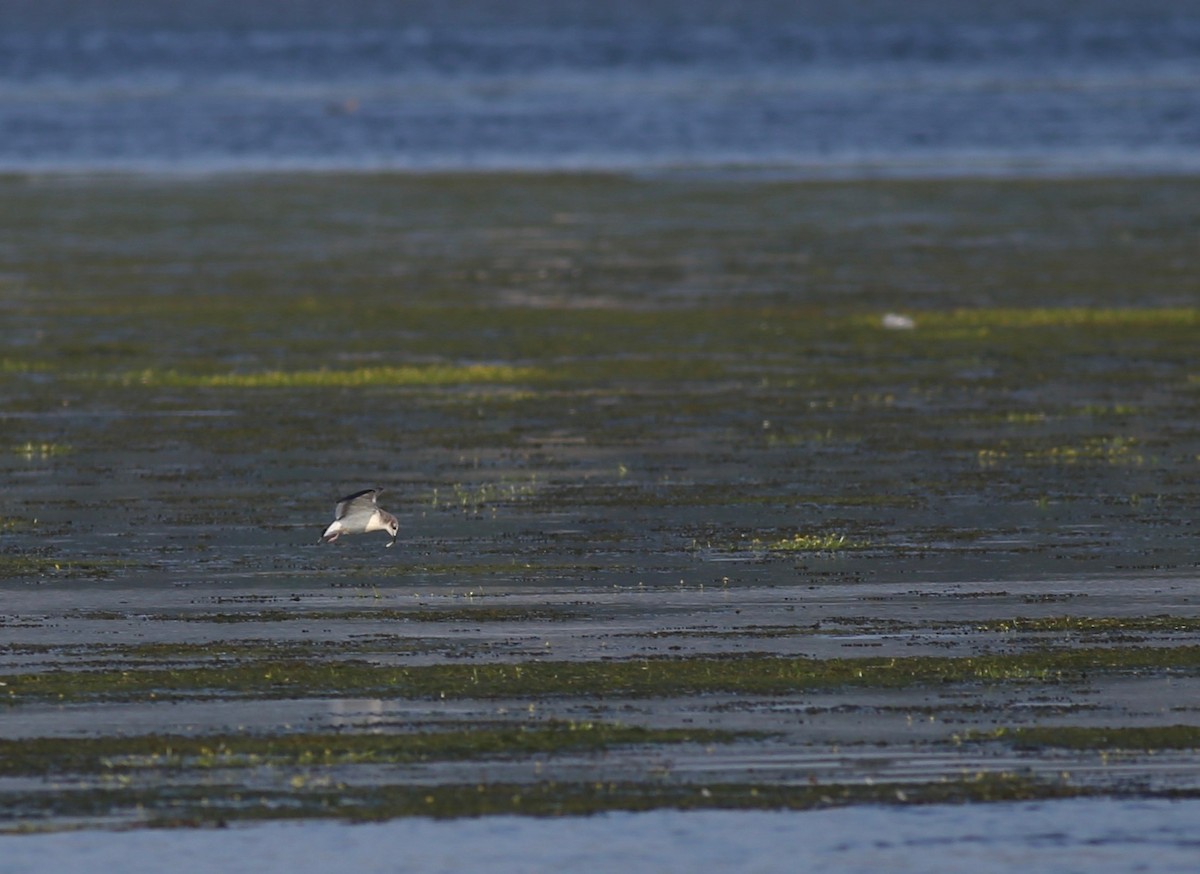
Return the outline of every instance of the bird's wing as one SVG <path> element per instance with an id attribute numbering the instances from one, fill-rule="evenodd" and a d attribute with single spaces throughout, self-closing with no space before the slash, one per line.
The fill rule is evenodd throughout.
<path id="1" fill-rule="evenodd" d="M 377 489 L 367 489 L 342 498 L 336 504 L 334 514 L 335 521 L 359 512 L 374 512 L 376 505 L 376 498 L 381 490 Z"/>

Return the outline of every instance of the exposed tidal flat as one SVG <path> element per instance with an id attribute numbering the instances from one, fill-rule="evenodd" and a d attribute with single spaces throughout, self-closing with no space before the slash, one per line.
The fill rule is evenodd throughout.
<path id="1" fill-rule="evenodd" d="M 426 175 L 4 176 L 0 186 L 0 826 L 9 831 L 86 825 L 193 824 L 255 819 L 755 807 L 1111 796 L 1193 796 L 1200 792 L 1200 612 L 1195 525 L 1200 463 L 1200 183 L 1192 178 L 802 182 L 735 175 L 479 174 Z M 371 485 L 402 524 L 396 550 L 374 536 L 316 546 L 337 497 Z"/>

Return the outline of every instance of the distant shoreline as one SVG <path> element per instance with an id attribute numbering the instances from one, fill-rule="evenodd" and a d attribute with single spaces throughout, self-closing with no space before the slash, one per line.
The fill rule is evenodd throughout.
<path id="1" fill-rule="evenodd" d="M 137 179 L 185 182 L 212 179 L 292 177 L 328 178 L 381 177 L 414 178 L 462 177 L 601 178 L 767 182 L 796 182 L 833 183 L 973 181 L 988 182 L 1186 179 L 1200 178 L 1200 154 L 1194 162 L 1035 163 L 1007 166 L 979 164 L 935 165 L 928 162 L 851 165 L 713 164 L 521 166 L 517 165 L 477 166 L 332 165 L 300 164 L 222 165 L 218 164 L 123 166 L 0 166 L 0 179 L 10 180 L 49 178 L 68 179 Z"/>

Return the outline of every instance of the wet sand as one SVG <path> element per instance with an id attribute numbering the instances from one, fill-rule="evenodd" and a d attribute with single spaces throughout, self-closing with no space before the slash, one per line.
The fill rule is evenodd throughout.
<path id="1" fill-rule="evenodd" d="M 567 175 L 316 176 L 1 178 L 0 467 L 0 701 L 5 701 L 0 804 L 6 829 L 134 822 L 189 823 L 278 816 L 384 817 L 422 812 L 546 812 L 663 806 L 815 806 L 859 802 L 1197 792 L 1199 610 L 1194 515 L 1200 454 L 1196 215 L 1200 183 L 1184 179 L 834 183 Z M 397 549 L 381 534 L 316 546 L 338 496 L 374 485 L 402 525 Z M 433 746 L 419 761 L 326 749 L 338 738 L 425 734 Z M 57 737 L 114 743 L 87 759 L 55 752 Z M 174 753 L 163 736 L 213 741 L 209 752 Z M 308 757 L 261 746 L 286 737 L 312 739 Z M 1071 743 L 1022 730 L 1087 729 Z M 675 733 L 597 736 L 595 725 Z M 464 786 L 488 798 L 483 806 L 462 803 Z"/>

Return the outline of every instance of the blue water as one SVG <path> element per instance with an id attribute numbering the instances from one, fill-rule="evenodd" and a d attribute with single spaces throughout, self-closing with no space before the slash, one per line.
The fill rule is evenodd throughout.
<path id="1" fill-rule="evenodd" d="M 986 0 L 876 2 L 607 0 L 603 3 L 538 0 L 423 2 L 214 0 L 4 0 L 0 5 L 0 171 L 119 170 L 182 172 L 272 169 L 685 169 L 746 168 L 815 176 L 1200 172 L 1200 0 L 1088 0 L 999 4 Z"/>
<path id="2" fill-rule="evenodd" d="M 78 874 L 116 870 L 131 874 L 159 872 L 168 857 L 174 874 L 192 874 L 285 871 L 294 874 L 348 870 L 366 874 L 402 871 L 419 874 L 585 871 L 598 874 L 687 871 L 781 874 L 834 871 L 849 874 L 932 874 L 1038 872 L 1049 874 L 1123 874 L 1134 871 L 1177 874 L 1196 872 L 1200 846 L 1196 834 L 1197 800 L 1082 799 L 1039 803 L 895 807 L 860 807 L 799 813 L 776 811 L 736 811 L 616 813 L 583 818 L 521 818 L 509 816 L 451 820 L 402 819 L 380 824 L 351 826 L 329 821 L 264 824 L 220 830 L 79 831 L 27 836 L 0 836 L 0 874 Z"/>

